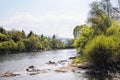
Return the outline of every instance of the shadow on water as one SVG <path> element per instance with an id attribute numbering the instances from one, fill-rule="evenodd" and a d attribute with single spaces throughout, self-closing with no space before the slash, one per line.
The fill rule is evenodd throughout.
<path id="1" fill-rule="evenodd" d="M 112 80 L 112 76 L 104 74 L 86 74 L 86 76 L 88 79 L 89 80 Z"/>
<path id="2" fill-rule="evenodd" d="M 105 73 L 107 74 L 103 73 L 94 74 L 90 73 L 92 74 L 82 73 L 75 73 L 75 76 L 78 77 L 79 80 L 85 79 L 86 80 L 120 80 L 120 74 L 118 73 L 110 73 L 109 74 Z M 83 71 L 84 73 L 84 70 Z"/>

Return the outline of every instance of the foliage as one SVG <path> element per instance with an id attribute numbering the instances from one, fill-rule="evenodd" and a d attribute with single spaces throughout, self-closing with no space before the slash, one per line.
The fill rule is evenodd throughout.
<path id="1" fill-rule="evenodd" d="M 27 37 L 35 36 L 34 35 L 34 34 L 31 30 Z"/>
<path id="2" fill-rule="evenodd" d="M 89 22 L 92 24 L 92 28 L 93 28 L 96 35 L 98 35 L 107 31 L 105 30 L 112 25 L 111 20 L 107 14 L 102 10 L 104 9 L 101 9 L 100 4 L 98 2 L 94 2 L 91 4 L 91 8 L 89 16 L 88 21 Z"/>
<path id="3" fill-rule="evenodd" d="M 79 38 L 76 39 L 74 43 L 74 45 L 79 51 L 83 51 L 84 48 L 87 42 L 92 39 L 93 35 L 93 29 L 91 27 L 85 26 L 84 26 L 79 37 Z"/>
<path id="4" fill-rule="evenodd" d="M 10 38 L 11 39 L 15 41 L 15 42 L 20 41 L 21 41 L 23 37 L 23 33 L 19 31 L 15 30 L 8 31 L 8 34 L 7 34 Z"/>
<path id="5" fill-rule="evenodd" d="M 4 34 L 0 33 L 0 42 L 7 41 L 7 36 Z"/>
<path id="6" fill-rule="evenodd" d="M 34 36 L 32 36 L 24 40 L 24 43 L 27 51 L 33 51 L 37 50 L 42 49 L 42 46 L 40 42 L 38 37 Z"/>
<path id="7" fill-rule="evenodd" d="M 75 59 L 74 62 L 78 63 L 86 61 L 90 62 L 96 66 L 99 67 L 107 66 L 107 64 L 116 65 L 118 63 L 120 63 L 120 25 L 118 21 L 116 21 L 109 17 L 109 16 L 102 8 L 99 2 L 93 2 L 91 5 L 91 9 L 89 15 L 88 20 L 90 27 L 82 26 L 84 25 L 78 26 L 73 30 L 74 36 L 79 35 L 77 38 L 75 36 L 75 40 L 74 45 L 77 49 L 78 51 L 82 52 L 81 56 Z M 111 63 L 115 63 L 116 64 L 111 64 Z"/>
<path id="8" fill-rule="evenodd" d="M 111 63 L 115 61 L 118 61 L 119 63 L 120 55 L 120 49 L 119 51 L 120 47 L 120 26 L 118 22 L 114 20 L 110 20 L 112 21 L 112 25 L 109 27 L 105 29 L 107 30 L 103 31 L 101 31 L 103 32 L 98 34 L 100 35 L 93 34 L 93 32 L 96 30 L 92 27 L 89 27 L 92 29 L 92 33 L 90 33 L 88 32 L 91 30 L 85 31 L 89 33 L 87 34 L 86 32 L 83 36 L 84 31 L 83 33 L 84 27 L 83 30 L 80 32 L 82 32 L 79 37 L 80 38 L 75 39 L 75 43 L 74 44 L 77 49 L 83 53 L 82 56 L 75 59 L 74 62 L 79 63 L 86 61 L 88 61 L 95 65 L 95 66 L 100 67 L 105 66 L 109 63 L 111 62 Z M 87 35 L 85 35 L 86 33 Z"/>
<path id="9" fill-rule="evenodd" d="M 76 63 L 80 63 L 88 61 L 86 57 L 84 56 L 80 56 L 76 58 L 75 58 L 73 62 Z"/>
<path id="10" fill-rule="evenodd" d="M 117 21 L 113 20 L 112 22 L 112 26 L 107 29 L 106 34 L 108 36 L 114 35 L 115 36 L 116 35 L 120 37 L 119 34 L 120 36 L 120 25 Z"/>
<path id="11" fill-rule="evenodd" d="M 118 46 L 116 49 L 117 56 L 120 57 L 120 49 L 119 51 L 120 47 L 120 26 L 118 22 L 114 20 L 113 21 L 113 25 L 109 28 L 107 30 L 106 34 L 107 36 L 111 36 L 114 40 L 115 41 L 117 46 Z"/>
<path id="12" fill-rule="evenodd" d="M 17 49 L 17 44 L 12 40 L 8 41 L 2 42 L 0 44 L 0 51 L 16 51 Z"/>
<path id="13" fill-rule="evenodd" d="M 22 41 L 18 41 L 17 44 L 18 48 L 17 46 L 18 49 L 16 50 L 23 51 L 25 50 L 25 46 L 23 42 Z"/>
<path id="14" fill-rule="evenodd" d="M 35 32 L 30 31 L 30 32 L 27 36 L 24 31 L 25 30 L 20 31 L 16 30 L 12 29 L 14 30 L 7 31 L 2 27 L 0 27 L 0 51 L 5 52 L 10 52 L 14 51 L 18 52 L 29 51 L 39 51 L 44 50 L 57 49 L 61 49 L 66 47 L 64 42 L 60 41 L 62 40 L 57 39 L 55 35 L 54 34 L 52 38 L 47 37 L 42 34 L 43 35 L 39 36 L 35 34 L 33 33 Z"/>
<path id="15" fill-rule="evenodd" d="M 58 49 L 62 48 L 60 47 L 65 48 L 65 44 L 61 41 L 58 39 L 57 40 L 55 35 L 54 34 L 51 41 L 51 45 L 52 49 Z"/>
<path id="16" fill-rule="evenodd" d="M 82 30 L 85 25 L 79 25 L 81 26 L 76 26 L 73 31 L 74 38 L 78 38 L 81 33 Z"/>
<path id="17" fill-rule="evenodd" d="M 5 34 L 8 32 L 2 27 L 0 27 L 0 33 Z"/>
<path id="18" fill-rule="evenodd" d="M 95 38 L 86 45 L 84 50 L 84 54 L 90 62 L 91 62 L 97 66 L 103 65 L 107 63 L 112 57 L 113 56 L 115 55 L 116 47 L 117 49 L 116 42 L 112 39 L 114 38 L 103 36 L 105 35 L 101 35 Z"/>
<path id="19" fill-rule="evenodd" d="M 67 39 L 66 48 L 74 48 L 74 44 L 73 46 L 74 42 L 74 39 L 69 39 L 68 41 Z"/>

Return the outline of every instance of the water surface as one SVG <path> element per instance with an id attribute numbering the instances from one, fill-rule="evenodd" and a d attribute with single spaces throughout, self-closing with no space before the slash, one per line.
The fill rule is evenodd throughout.
<path id="1" fill-rule="evenodd" d="M 31 65 L 33 65 L 37 68 L 42 69 L 56 69 L 60 67 L 66 66 L 66 65 L 70 64 L 69 56 L 70 57 L 76 56 L 76 52 L 77 53 L 75 49 L 64 49 L 62 50 L 55 50 L 39 52 L 29 52 L 25 53 L 9 54 L 0 54 L 0 73 L 4 73 L 8 71 L 11 72 L 25 72 L 26 68 L 27 68 Z M 100 80 L 109 79 L 106 76 L 102 75 L 96 75 L 98 74 L 91 75 L 80 73 L 74 73 L 71 71 L 64 73 L 51 72 L 53 73 L 47 73 L 35 75 L 23 75 L 12 77 L 0 77 L 0 80 Z M 65 62 L 64 66 L 63 64 L 51 65 L 46 64 L 46 62 L 51 61 L 57 62 L 61 60 L 66 60 L 69 62 Z"/>

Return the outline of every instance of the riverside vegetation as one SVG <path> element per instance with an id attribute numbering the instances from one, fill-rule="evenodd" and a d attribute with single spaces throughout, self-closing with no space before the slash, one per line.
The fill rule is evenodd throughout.
<path id="1" fill-rule="evenodd" d="M 39 51 L 46 50 L 57 49 L 72 48 L 72 46 L 73 40 L 68 40 L 67 43 L 63 42 L 59 39 L 58 40 L 54 34 L 52 38 L 44 36 L 43 34 L 41 35 L 40 36 L 35 34 L 34 32 L 30 31 L 28 35 L 26 34 L 25 33 L 22 29 L 22 31 L 14 30 L 15 29 L 8 31 L 6 30 L 2 27 L 0 27 L 0 51 L 1 53 L 6 52 L 18 52 L 33 51 Z"/>
<path id="2" fill-rule="evenodd" d="M 73 33 L 75 38 L 74 46 L 75 46 L 81 55 L 75 59 L 74 60 L 75 63 L 80 63 L 89 62 L 91 65 L 93 69 L 106 70 L 106 71 L 108 70 L 114 72 L 119 72 L 120 68 L 120 23 L 116 20 L 108 15 L 104 10 L 100 4 L 99 2 L 93 2 L 91 5 L 91 9 L 89 14 L 88 21 L 89 25 L 85 24 L 85 25 L 76 26 Z"/>

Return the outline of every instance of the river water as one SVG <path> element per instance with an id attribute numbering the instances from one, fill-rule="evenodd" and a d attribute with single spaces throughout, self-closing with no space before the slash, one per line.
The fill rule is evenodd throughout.
<path id="1" fill-rule="evenodd" d="M 71 57 L 76 56 L 76 52 L 77 53 L 75 49 L 65 49 L 61 50 L 55 50 L 39 52 L 29 52 L 25 53 L 9 54 L 0 54 L 0 74 L 7 72 L 7 71 L 12 72 L 23 72 L 23 74 L 30 65 L 34 65 L 36 68 L 41 69 L 56 69 L 60 67 L 66 66 L 66 65 L 70 64 L 71 60 L 68 59 Z M 46 73 L 35 75 L 23 75 L 12 77 L 0 77 L 0 80 L 101 80 L 105 79 L 103 75 L 90 75 L 82 73 L 75 73 L 71 71 L 63 73 L 52 72 L 50 73 Z M 51 65 L 45 64 L 49 61 L 52 61 L 57 62 L 61 60 L 66 60 L 69 61 L 64 63 L 64 64 Z"/>

